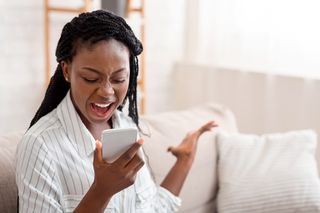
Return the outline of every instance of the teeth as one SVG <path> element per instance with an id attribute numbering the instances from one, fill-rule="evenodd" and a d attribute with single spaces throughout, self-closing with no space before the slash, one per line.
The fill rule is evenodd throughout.
<path id="1" fill-rule="evenodd" d="M 95 103 L 95 105 L 101 108 L 105 108 L 109 106 L 111 103 L 107 104 L 101 104 Z"/>

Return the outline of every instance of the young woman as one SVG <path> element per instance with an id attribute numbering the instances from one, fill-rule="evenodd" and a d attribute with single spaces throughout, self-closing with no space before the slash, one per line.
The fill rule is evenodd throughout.
<path id="1" fill-rule="evenodd" d="M 198 138 L 204 132 L 216 126 L 214 122 L 209 122 L 197 130 L 189 133 L 179 146 L 168 149 L 178 159 L 160 186 L 156 186 L 151 177 L 143 156 L 136 154 L 144 142 L 141 138 L 119 158 L 112 163 L 105 162 L 102 158 L 101 132 L 105 129 L 131 127 L 139 128 L 136 96 L 138 69 L 138 61 L 137 57 L 142 51 L 142 45 L 122 18 L 108 12 L 100 10 L 95 12 L 83 13 L 64 26 L 56 51 L 58 65 L 49 85 L 43 101 L 32 121 L 29 129 L 18 146 L 17 155 L 16 178 L 19 194 L 19 212 L 172 212 L 176 211 L 180 204 L 179 193 L 194 159 Z M 129 117 L 121 112 L 123 107 L 128 99 L 129 105 Z"/>

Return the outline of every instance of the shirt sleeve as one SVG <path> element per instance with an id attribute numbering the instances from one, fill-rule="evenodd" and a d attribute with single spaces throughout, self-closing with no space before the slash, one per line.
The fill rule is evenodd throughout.
<path id="1" fill-rule="evenodd" d="M 137 178 L 134 185 L 135 191 L 136 201 L 135 208 L 136 212 L 143 213 L 152 213 L 156 212 L 163 213 L 168 213 L 177 212 L 179 207 L 181 206 L 181 199 L 172 194 L 171 192 L 160 186 L 157 186 L 151 175 L 146 163 L 138 173 Z M 125 115 L 121 112 L 117 112 L 115 115 L 114 120 L 115 127 L 136 127 L 135 123 L 133 122 L 131 118 Z M 143 160 L 146 162 L 144 151 L 140 148 L 139 153 Z M 138 135 L 138 139 L 141 137 Z"/>
<path id="2" fill-rule="evenodd" d="M 177 212 L 179 207 L 181 206 L 181 199 L 178 197 L 172 194 L 171 192 L 164 188 L 160 186 L 157 187 L 158 195 L 159 197 L 165 199 L 167 201 L 166 204 L 161 206 L 166 206 L 166 208 L 168 211 L 169 212 Z"/>
<path id="3" fill-rule="evenodd" d="M 138 177 L 135 184 L 136 196 L 137 196 L 136 203 L 136 208 L 142 212 L 157 212 L 166 213 L 177 212 L 181 204 L 181 199 L 170 192 L 166 189 L 160 186 L 156 185 L 156 184 L 151 176 L 150 172 L 147 166 L 145 165 L 138 174 Z"/>
<path id="4" fill-rule="evenodd" d="M 23 140 L 19 143 L 16 156 L 17 156 L 16 167 L 16 181 L 18 189 L 19 203 L 19 212 L 63 212 L 60 204 L 59 203 L 59 186 L 53 164 L 54 164 L 54 159 L 50 155 L 44 141 L 40 137 L 36 137 L 31 135 L 24 136 Z"/>

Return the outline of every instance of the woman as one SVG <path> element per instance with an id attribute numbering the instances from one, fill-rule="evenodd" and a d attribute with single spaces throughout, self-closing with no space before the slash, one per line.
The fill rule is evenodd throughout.
<path id="1" fill-rule="evenodd" d="M 108 12 L 100 10 L 88 13 L 83 13 L 64 26 L 56 51 L 58 66 L 51 80 L 42 103 L 31 123 L 30 127 L 18 147 L 17 156 L 16 178 L 19 194 L 19 208 L 21 212 L 175 212 L 180 204 L 179 193 L 194 159 L 198 137 L 204 132 L 217 125 L 213 122 L 209 122 L 197 130 L 188 134 L 180 145 L 169 149 L 178 159 L 160 186 L 156 186 L 151 177 L 148 168 L 145 164 L 144 156 L 137 153 L 144 141 L 140 139 L 119 158 L 112 163 L 105 162 L 102 158 L 101 132 L 105 129 L 131 127 L 138 127 L 138 118 L 136 94 L 138 70 L 138 61 L 137 57 L 142 51 L 142 45 L 122 18 Z M 129 117 L 121 111 L 127 99 L 129 103 Z"/>

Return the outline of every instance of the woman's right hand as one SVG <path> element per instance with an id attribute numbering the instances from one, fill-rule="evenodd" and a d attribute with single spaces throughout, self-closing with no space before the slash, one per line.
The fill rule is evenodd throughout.
<path id="1" fill-rule="evenodd" d="M 115 194 L 120 191 L 128 187 L 134 183 L 136 176 L 137 172 L 144 166 L 144 162 L 138 154 L 138 151 L 143 143 L 143 139 L 140 139 L 135 143 L 123 154 L 115 161 L 111 163 L 107 163 L 102 157 L 102 143 L 97 140 L 96 143 L 96 148 L 94 154 L 94 158 L 93 163 L 95 175 L 93 186 L 98 190 L 100 195 L 110 198 Z"/>
<path id="2" fill-rule="evenodd" d="M 96 148 L 94 154 L 94 158 L 93 163 L 95 175 L 94 181 L 92 185 L 77 207 L 74 211 L 75 213 L 90 212 L 104 212 L 104 211 L 113 195 L 122 190 L 133 184 L 135 180 L 137 172 L 141 169 L 144 164 L 144 162 L 137 153 L 143 143 L 142 138 L 133 145 L 122 155 L 117 160 L 112 163 L 107 163 L 102 157 L 102 143 L 99 141 L 96 142 Z"/>

